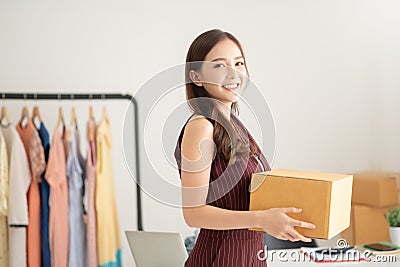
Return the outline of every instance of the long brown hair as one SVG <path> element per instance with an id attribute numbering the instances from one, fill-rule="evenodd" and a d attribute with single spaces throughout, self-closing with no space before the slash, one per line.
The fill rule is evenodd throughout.
<path id="1" fill-rule="evenodd" d="M 253 155 L 255 151 L 255 147 L 251 146 L 248 137 L 239 127 L 233 120 L 228 120 L 211 98 L 203 86 L 198 86 L 194 84 L 190 77 L 190 70 L 199 71 L 206 56 L 215 45 L 219 42 L 226 39 L 230 39 L 237 45 L 241 52 L 248 77 L 249 75 L 243 50 L 239 41 L 231 34 L 218 29 L 212 29 L 201 34 L 194 40 L 189 48 L 186 59 L 185 73 L 186 85 L 186 96 L 189 106 L 195 114 L 199 114 L 212 119 L 214 126 L 213 138 L 217 148 L 217 152 L 224 157 L 225 160 L 233 164 L 239 157 Z M 231 108 L 231 112 L 236 115 L 239 115 L 239 107 L 237 102 L 233 102 Z"/>

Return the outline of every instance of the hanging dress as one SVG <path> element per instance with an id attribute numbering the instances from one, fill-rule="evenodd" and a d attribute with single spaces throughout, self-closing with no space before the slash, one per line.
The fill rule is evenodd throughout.
<path id="1" fill-rule="evenodd" d="M 49 239 L 49 205 L 50 187 L 48 183 L 45 178 L 45 173 L 43 173 L 40 185 L 41 210 L 41 241 L 42 263 L 42 267 L 51 267 L 51 261 Z M 40 122 L 39 130 L 37 129 L 44 151 L 45 158 L 46 164 L 48 161 L 49 154 L 50 148 L 50 139 L 49 134 L 43 122 Z"/>
<path id="2" fill-rule="evenodd" d="M 206 229 L 201 229 L 195 245 L 188 258 L 185 264 L 186 267 L 191 266 L 214 267 L 218 266 L 222 267 L 229 266 L 241 267 L 256 266 L 266 266 L 266 262 L 257 259 L 257 252 L 264 249 L 264 233 L 245 229 L 220 230 Z M 253 173 L 270 169 L 267 161 L 253 138 L 246 128 L 234 114 L 231 114 L 231 122 L 237 125 L 238 129 L 247 134 L 250 145 L 256 147 L 256 155 L 251 157 L 247 160 L 242 158 L 238 160 L 229 167 L 222 155 L 217 152 L 211 166 L 210 177 L 210 183 L 215 182 L 209 188 L 207 199 L 207 203 L 212 206 L 230 210 L 248 211 L 250 198 L 249 187 Z M 174 155 L 178 166 L 180 176 L 181 174 L 181 144 L 185 127 L 190 117 L 181 130 L 177 143 Z M 227 191 L 229 192 L 214 201 L 219 192 Z M 240 174 L 240 178 L 235 185 L 235 180 Z M 214 124 L 213 120 L 209 119 L 210 122 Z"/>
<path id="3" fill-rule="evenodd" d="M 7 219 L 9 202 L 8 204 L 9 186 L 8 166 L 7 151 L 5 141 L 3 136 L 0 131 L 0 267 L 8 267 L 9 263 L 8 256 L 8 221 Z"/>
<path id="4" fill-rule="evenodd" d="M 28 216 L 28 206 L 27 195 L 31 182 L 31 174 L 27 157 L 24 146 L 15 127 L 10 124 L 6 126 L 1 125 L 1 131 L 4 137 L 7 148 L 7 155 L 9 166 L 9 203 L 13 203 L 8 208 L 8 220 L 9 230 L 8 234 L 9 246 L 8 244 L 9 264 L 10 267 L 16 267 L 27 266 L 27 262 L 26 245 L 27 234 L 26 230 L 29 221 Z"/>
<path id="5" fill-rule="evenodd" d="M 96 174 L 96 200 L 97 232 L 98 265 L 102 267 L 117 267 L 121 266 L 121 252 L 119 224 L 118 220 L 116 203 L 114 193 L 114 182 L 112 164 L 112 151 L 111 132 L 109 123 L 107 119 L 103 119 L 98 126 L 96 140 L 97 157 Z"/>
<path id="6" fill-rule="evenodd" d="M 98 267 L 97 252 L 96 223 L 95 198 L 96 174 L 96 155 L 95 140 L 96 136 L 94 133 L 93 140 L 90 139 L 89 132 L 89 128 L 95 129 L 96 125 L 93 119 L 90 119 L 87 123 L 87 148 L 86 171 L 86 188 L 85 186 L 86 194 L 86 222 L 87 256 L 87 267 Z"/>
<path id="7" fill-rule="evenodd" d="M 44 171 L 46 166 L 43 148 L 37 131 L 31 119 L 29 119 L 25 128 L 19 123 L 16 128 L 24 145 L 30 167 L 32 179 L 28 193 L 28 202 L 29 222 L 27 230 L 27 257 L 29 267 L 41 267 L 41 246 L 39 245 L 41 241 L 40 226 L 40 197 L 39 184 L 41 180 L 41 176 Z"/>
<path id="8" fill-rule="evenodd" d="M 83 267 L 87 266 L 86 261 L 86 227 L 84 221 L 84 213 L 83 200 L 84 186 L 83 175 L 84 171 L 79 160 L 78 136 L 76 127 L 72 127 L 69 143 L 69 151 L 67 163 L 67 168 L 69 203 L 69 246 L 68 267 Z"/>
<path id="9" fill-rule="evenodd" d="M 51 260 L 51 266 L 56 267 L 67 267 L 68 253 L 68 184 L 66 176 L 66 162 L 63 138 L 60 134 L 58 128 L 56 128 L 53 133 L 52 142 L 45 177 L 50 186 L 50 195 L 49 232 L 49 237 Z M 65 133 L 65 129 L 64 127 L 63 133 Z"/>

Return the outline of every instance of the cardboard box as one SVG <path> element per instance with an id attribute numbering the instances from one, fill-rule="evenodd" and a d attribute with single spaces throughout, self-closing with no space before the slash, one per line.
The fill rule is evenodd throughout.
<path id="1" fill-rule="evenodd" d="M 341 238 L 346 240 L 347 244 L 353 246 L 357 243 L 355 243 L 354 230 L 354 222 L 353 218 L 354 218 L 353 206 L 352 205 L 351 213 L 350 224 L 349 228 L 348 228 L 342 232 L 341 232 L 340 236 Z"/>
<path id="2" fill-rule="evenodd" d="M 399 203 L 400 205 L 400 189 L 398 192 L 397 190 L 397 194 L 399 197 L 399 201 L 396 203 Z"/>
<path id="3" fill-rule="evenodd" d="M 390 241 L 389 229 L 389 225 L 385 219 L 383 214 L 387 214 L 390 207 L 379 208 L 362 205 L 353 204 L 351 214 L 351 224 L 349 228 L 341 234 L 342 238 L 346 239 L 349 245 L 365 244 L 378 242 L 385 241 Z"/>
<path id="4" fill-rule="evenodd" d="M 398 174 L 394 173 L 386 172 L 368 171 L 370 172 L 365 172 L 355 173 L 354 176 L 353 187 L 352 202 L 357 204 L 361 204 L 368 205 L 375 207 L 386 207 L 396 205 L 399 201 L 398 191 L 397 186 Z"/>
<path id="5" fill-rule="evenodd" d="M 316 225 L 316 229 L 309 229 L 296 227 L 296 230 L 302 235 L 313 238 L 329 239 L 338 234 L 350 226 L 351 199 L 353 176 L 350 175 L 290 170 L 278 169 L 267 172 L 257 173 L 253 174 L 251 183 L 250 204 L 250 210 L 258 210 L 282 207 L 293 207 L 302 208 L 302 212 L 297 214 L 287 214 L 291 217 L 295 219 L 312 223 Z M 254 230 L 262 230 L 260 229 L 251 229 Z"/>

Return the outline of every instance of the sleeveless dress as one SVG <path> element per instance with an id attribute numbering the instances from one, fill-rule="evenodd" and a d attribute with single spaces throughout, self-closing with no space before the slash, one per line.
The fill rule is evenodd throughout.
<path id="1" fill-rule="evenodd" d="M 221 230 L 204 229 L 202 228 L 197 239 L 196 243 L 185 264 L 186 267 L 197 266 L 207 267 L 208 266 L 216 267 L 237 266 L 243 267 L 254 266 L 266 266 L 266 262 L 258 259 L 257 255 L 258 251 L 264 249 L 264 233 L 262 232 L 245 229 Z M 233 164 L 229 166 L 222 156 L 217 152 L 211 166 L 210 177 L 210 185 L 207 197 L 207 204 L 224 209 L 243 211 L 248 210 L 250 197 L 249 187 L 252 173 L 270 170 L 267 160 L 251 135 L 246 128 L 234 114 L 231 114 L 231 122 L 237 125 L 239 129 L 249 137 L 249 143 L 256 148 L 256 155 L 245 159 L 239 159 Z M 181 144 L 185 127 L 191 117 L 189 117 L 181 131 L 176 146 L 174 155 L 181 175 Z M 229 192 L 219 198 L 218 195 L 223 190 Z M 212 119 L 207 120 L 214 124 Z"/>

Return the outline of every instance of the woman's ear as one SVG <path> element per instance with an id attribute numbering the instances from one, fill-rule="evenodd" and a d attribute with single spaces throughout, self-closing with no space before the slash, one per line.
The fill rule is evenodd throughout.
<path id="1" fill-rule="evenodd" d="M 199 74 L 195 71 L 194 70 L 190 70 L 189 74 L 190 78 L 194 84 L 200 87 L 204 84 L 203 83 L 200 78 L 200 74 Z"/>

